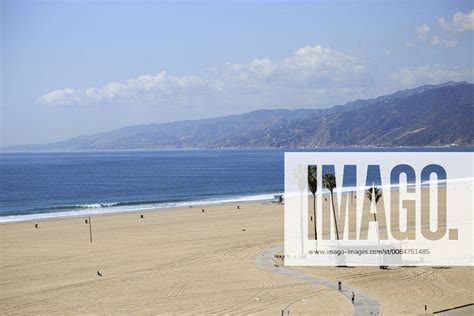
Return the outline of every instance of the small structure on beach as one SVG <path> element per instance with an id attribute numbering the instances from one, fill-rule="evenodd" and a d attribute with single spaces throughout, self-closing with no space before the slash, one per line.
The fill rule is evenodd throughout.
<path id="1" fill-rule="evenodd" d="M 282 204 L 283 202 L 283 195 L 274 195 L 274 197 L 272 201 L 273 204 Z"/>

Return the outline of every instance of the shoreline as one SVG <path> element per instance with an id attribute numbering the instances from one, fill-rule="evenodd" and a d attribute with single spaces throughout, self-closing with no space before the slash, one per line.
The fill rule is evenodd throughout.
<path id="1" fill-rule="evenodd" d="M 272 201 L 274 195 L 284 195 L 284 192 L 275 192 L 271 193 L 260 193 L 249 195 L 240 195 L 232 197 L 209 199 L 174 202 L 151 203 L 143 202 L 130 202 L 81 204 L 70 206 L 64 206 L 64 211 L 52 212 L 41 212 L 28 214 L 0 215 L 0 225 L 2 224 L 45 220 L 63 218 L 71 218 L 85 216 L 92 216 L 116 214 L 121 214 L 141 212 L 149 212 L 163 210 L 171 210 L 181 208 L 192 208 L 195 206 L 203 206 L 252 202 Z M 433 184 L 438 184 L 442 187 L 446 187 L 446 180 L 440 181 L 431 181 L 427 183 L 414 183 L 422 188 Z M 354 192 L 360 190 L 366 190 L 366 187 L 349 187 L 343 188 L 342 193 Z M 388 189 L 392 191 L 396 190 L 400 187 L 396 184 L 381 185 L 381 189 Z M 465 179 L 459 179 L 449 180 L 448 183 L 468 181 L 474 180 L 466 177 Z M 322 196 L 329 194 L 328 190 L 317 193 Z M 414 185 L 409 183 L 408 188 Z"/>
<path id="2" fill-rule="evenodd" d="M 245 196 L 240 198 L 211 201 L 207 200 L 199 201 L 177 202 L 177 205 L 167 206 L 161 206 L 155 205 L 145 208 L 121 209 L 123 210 L 113 209 L 113 206 L 107 207 L 87 208 L 83 208 L 82 211 L 74 211 L 56 212 L 12 215 L 4 216 L 0 216 L 0 225 L 3 225 L 19 223 L 35 221 L 42 221 L 68 219 L 74 218 L 94 216 L 107 216 L 125 214 L 129 214 L 141 212 L 146 213 L 164 211 L 170 211 L 186 209 L 193 209 L 197 207 L 226 206 L 237 204 L 245 204 L 263 202 L 271 202 L 273 195 L 281 194 L 283 193 L 277 193 L 273 194 L 261 194 Z M 254 199 L 246 199 L 249 197 L 257 197 Z M 146 205 L 148 204 L 138 204 L 135 206 Z"/>

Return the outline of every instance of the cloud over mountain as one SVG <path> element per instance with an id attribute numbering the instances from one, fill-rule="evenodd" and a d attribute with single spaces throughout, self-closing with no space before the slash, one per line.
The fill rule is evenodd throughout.
<path id="1" fill-rule="evenodd" d="M 273 60 L 269 58 L 258 58 L 245 63 L 228 63 L 208 68 L 202 75 L 175 75 L 162 71 L 156 74 L 147 74 L 121 82 L 110 82 L 98 87 L 92 87 L 82 90 L 67 88 L 46 93 L 37 99 L 37 103 L 44 104 L 75 105 L 80 106 L 115 103 L 148 104 L 164 107 L 168 106 L 192 104 L 198 98 L 205 103 L 213 103 L 217 100 L 227 102 L 231 99 L 249 102 L 253 99 L 261 103 L 291 103 L 296 102 L 301 105 L 307 104 L 316 98 L 329 98 L 335 95 L 349 95 L 370 81 L 366 66 L 355 57 L 332 48 L 319 45 L 312 46 L 308 45 L 297 50 L 289 56 L 281 60 Z"/>

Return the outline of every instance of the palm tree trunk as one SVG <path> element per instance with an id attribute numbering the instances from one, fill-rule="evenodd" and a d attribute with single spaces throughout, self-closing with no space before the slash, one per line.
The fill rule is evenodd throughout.
<path id="1" fill-rule="evenodd" d="M 374 222 L 375 220 L 377 230 L 376 231 L 377 233 L 378 243 L 379 249 L 380 247 L 380 235 L 377 221 L 376 214 L 377 213 L 372 214 L 374 215 Z M 383 265 L 381 264 L 382 260 L 381 261 L 381 256 L 379 253 L 379 268 L 382 269 L 383 269 Z M 377 200 L 375 203 L 375 207 L 377 207 Z M 377 209 L 376 210 L 377 212 Z"/>
<path id="2" fill-rule="evenodd" d="M 316 213 L 315 198 L 315 194 L 313 194 L 313 209 L 314 217 L 313 215 L 314 221 L 314 228 L 315 240 L 319 239 L 317 237 L 317 230 Z"/>
<path id="3" fill-rule="evenodd" d="M 333 210 L 334 222 L 335 222 L 336 234 L 337 240 L 339 240 L 339 237 L 338 228 L 336 216 L 334 204 L 333 191 L 330 191 L 332 206 Z"/>

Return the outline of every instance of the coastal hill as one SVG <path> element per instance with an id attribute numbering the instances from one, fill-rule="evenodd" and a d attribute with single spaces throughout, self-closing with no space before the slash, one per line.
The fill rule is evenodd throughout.
<path id="1" fill-rule="evenodd" d="M 198 148 L 208 149 L 229 148 L 271 148 L 294 147 L 347 146 L 434 146 L 453 145 L 470 146 L 474 145 L 474 84 L 463 82 L 449 82 L 441 85 L 427 85 L 412 89 L 400 91 L 373 99 L 355 101 L 325 109 L 275 110 L 259 110 L 243 114 L 199 120 L 180 121 L 171 123 L 142 125 L 121 128 L 108 132 L 86 136 L 81 136 L 50 144 L 6 147 L 2 150 L 31 151 L 120 150 Z"/>

